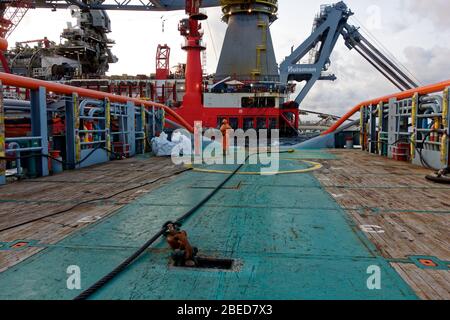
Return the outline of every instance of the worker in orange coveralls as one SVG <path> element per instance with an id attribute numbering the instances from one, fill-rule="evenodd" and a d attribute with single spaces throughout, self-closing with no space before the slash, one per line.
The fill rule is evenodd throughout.
<path id="1" fill-rule="evenodd" d="M 197 121 L 194 124 L 194 155 L 196 156 L 200 156 L 201 151 L 202 137 L 202 123 Z"/>
<path id="2" fill-rule="evenodd" d="M 223 139 L 222 140 L 223 150 L 223 154 L 225 155 L 229 153 L 229 134 L 232 129 L 233 128 L 229 125 L 227 120 L 225 118 L 222 122 L 222 127 L 221 125 L 220 130 L 222 134 Z"/>

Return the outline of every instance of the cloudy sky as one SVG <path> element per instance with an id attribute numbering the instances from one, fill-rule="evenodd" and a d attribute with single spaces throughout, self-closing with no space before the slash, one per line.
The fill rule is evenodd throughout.
<path id="1" fill-rule="evenodd" d="M 450 79 L 450 20 L 448 16 L 450 5 L 449 0 L 346 0 L 347 4 L 355 14 L 350 20 L 352 24 L 361 25 L 403 64 L 424 84 Z M 109 37 L 116 41 L 113 51 L 120 61 L 110 67 L 110 74 L 147 74 L 154 72 L 156 47 L 160 43 L 166 43 L 172 48 L 171 65 L 185 61 L 185 54 L 181 49 L 182 39 L 177 30 L 177 22 L 184 17 L 183 12 L 152 13 L 142 12 L 109 12 L 113 30 Z M 397 91 L 394 87 L 354 51 L 349 51 L 340 40 L 333 54 L 331 71 L 337 75 L 338 81 L 317 83 L 304 102 L 302 108 L 309 110 L 316 110 L 340 115 L 358 102 Z M 279 19 L 271 27 L 275 50 L 279 63 L 289 53 L 292 46 L 297 46 L 310 35 L 313 18 L 325 0 L 279 0 Z M 47 36 L 51 40 L 58 42 L 60 33 L 68 21 L 73 21 L 68 11 L 31 10 L 9 39 L 10 43 Z M 216 67 L 227 25 L 220 21 L 220 8 L 211 8 L 207 10 L 209 17 L 208 22 L 204 22 L 205 38 L 208 47 L 207 58 L 209 72 L 215 72 Z M 161 28 L 164 20 L 164 32 Z"/>

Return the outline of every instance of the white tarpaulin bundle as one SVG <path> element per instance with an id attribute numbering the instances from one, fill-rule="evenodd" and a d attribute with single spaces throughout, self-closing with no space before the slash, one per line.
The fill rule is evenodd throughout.
<path id="1" fill-rule="evenodd" d="M 173 147 L 174 148 L 176 144 L 168 140 L 167 137 L 168 137 L 166 133 L 162 132 L 159 137 L 156 137 L 151 140 L 153 153 L 157 156 L 160 157 L 167 156 L 171 156 L 172 152 Z"/>
<path id="2" fill-rule="evenodd" d="M 153 138 L 151 142 L 152 144 L 152 149 L 154 154 L 159 157 L 167 156 L 171 156 L 192 155 L 192 146 L 191 139 L 185 135 L 177 131 L 173 133 L 171 141 L 169 141 L 166 133 L 161 133 L 159 137 Z"/>

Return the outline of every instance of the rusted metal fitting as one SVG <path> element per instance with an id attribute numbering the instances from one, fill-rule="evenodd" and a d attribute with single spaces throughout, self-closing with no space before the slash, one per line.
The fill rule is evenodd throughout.
<path id="1" fill-rule="evenodd" d="M 194 267 L 197 265 L 196 256 L 199 250 L 195 247 L 191 246 L 186 231 L 179 229 L 178 225 L 170 223 L 166 225 L 167 229 L 165 234 L 167 242 L 173 251 L 172 255 L 172 259 L 175 266 L 179 266 Z"/>

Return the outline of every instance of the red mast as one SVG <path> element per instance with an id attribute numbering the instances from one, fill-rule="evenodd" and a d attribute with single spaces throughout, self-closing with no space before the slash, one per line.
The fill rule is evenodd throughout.
<path id="1" fill-rule="evenodd" d="M 187 55 L 186 76 L 185 74 L 186 84 L 185 93 L 183 103 L 184 112 L 190 115 L 191 120 L 201 120 L 202 107 L 203 79 L 202 75 L 201 52 L 206 49 L 202 44 L 202 36 L 200 20 L 204 20 L 208 17 L 199 11 L 201 0 L 186 0 L 186 12 L 190 18 L 181 20 L 179 26 L 179 31 L 186 39 L 183 49 L 187 51 Z"/>
<path id="2" fill-rule="evenodd" d="M 170 47 L 166 44 L 164 45 L 158 45 L 156 56 L 156 79 L 160 80 L 164 80 L 168 79 L 170 72 Z"/>

